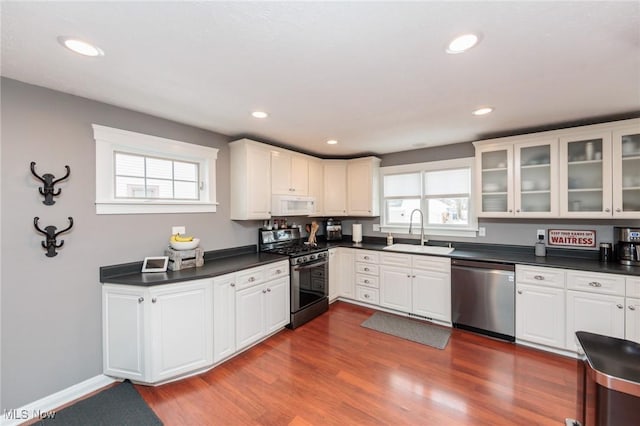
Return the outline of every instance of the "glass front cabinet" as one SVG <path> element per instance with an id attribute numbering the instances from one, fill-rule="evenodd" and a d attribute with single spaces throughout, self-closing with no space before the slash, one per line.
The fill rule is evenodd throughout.
<path id="1" fill-rule="evenodd" d="M 476 192 L 480 194 L 480 197 L 476 197 L 478 216 L 483 217 L 513 217 L 513 146 L 509 145 L 497 146 L 490 145 L 486 146 L 476 146 Z"/>
<path id="2" fill-rule="evenodd" d="M 613 163 L 612 161 L 613 175 L 613 213 L 614 217 L 628 218 L 640 219 L 640 125 L 636 126 L 630 126 L 613 132 L 612 141 Z"/>

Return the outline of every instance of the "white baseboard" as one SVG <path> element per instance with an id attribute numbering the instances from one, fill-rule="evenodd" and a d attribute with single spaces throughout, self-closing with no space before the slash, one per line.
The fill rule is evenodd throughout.
<path id="1" fill-rule="evenodd" d="M 101 374 L 74 385 L 55 393 L 18 408 L 5 410 L 0 418 L 0 425 L 5 426 L 12 426 L 21 424 L 30 420 L 50 417 L 55 414 L 53 410 L 70 402 L 80 398 L 90 393 L 116 382 L 116 380 L 110 377 Z"/>

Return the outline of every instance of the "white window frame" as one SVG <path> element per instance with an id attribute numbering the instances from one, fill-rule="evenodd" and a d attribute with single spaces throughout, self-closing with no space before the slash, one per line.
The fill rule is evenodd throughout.
<path id="1" fill-rule="evenodd" d="M 475 157 L 465 158 L 394 166 L 380 167 L 380 200 L 381 205 L 380 228 L 380 232 L 392 232 L 398 234 L 408 234 L 409 226 L 403 225 L 391 225 L 387 224 L 384 193 L 384 179 L 385 175 L 389 175 L 419 172 L 421 177 L 421 185 L 420 204 L 423 214 L 426 214 L 424 182 L 424 172 L 440 171 L 454 169 L 468 168 L 470 174 L 469 203 L 469 223 L 466 225 L 456 225 L 452 224 L 440 225 L 430 225 L 425 222 L 425 234 L 433 236 L 466 237 L 477 237 L 478 225 L 477 213 L 475 209 L 474 181 L 475 175 Z M 419 227 L 414 226 L 413 233 L 415 235 L 420 233 Z"/>
<path id="2" fill-rule="evenodd" d="M 96 214 L 139 214 L 162 213 L 201 213 L 215 212 L 218 204 L 216 198 L 216 163 L 219 149 L 133 132 L 99 125 L 92 124 L 96 146 Z M 115 176 L 114 160 L 116 151 L 147 156 L 152 156 L 199 163 L 200 200 L 133 199 L 123 199 L 115 197 Z"/>

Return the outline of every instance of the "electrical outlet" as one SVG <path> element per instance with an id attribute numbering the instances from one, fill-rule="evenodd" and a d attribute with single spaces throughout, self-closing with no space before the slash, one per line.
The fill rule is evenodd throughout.
<path id="1" fill-rule="evenodd" d="M 184 226 L 173 226 L 172 229 L 172 235 L 177 234 L 185 235 L 186 233 L 186 227 Z"/>
<path id="2" fill-rule="evenodd" d="M 538 229 L 537 232 L 537 236 L 536 240 L 540 240 L 540 237 L 541 235 L 543 240 L 546 239 L 546 230 L 544 229 Z"/>
<path id="3" fill-rule="evenodd" d="M 373 224 L 373 231 L 375 231 L 379 232 L 380 230 L 380 225 L 378 224 Z"/>
<path id="4" fill-rule="evenodd" d="M 486 235 L 486 228 L 484 227 L 479 227 L 478 232 L 478 236 L 481 237 L 485 237 Z"/>

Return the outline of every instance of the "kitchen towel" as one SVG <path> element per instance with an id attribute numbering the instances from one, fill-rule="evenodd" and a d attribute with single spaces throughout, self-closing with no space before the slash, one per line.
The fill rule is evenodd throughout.
<path id="1" fill-rule="evenodd" d="M 355 243 L 360 243 L 362 240 L 362 224 L 353 224 L 352 227 L 352 241 Z"/>

